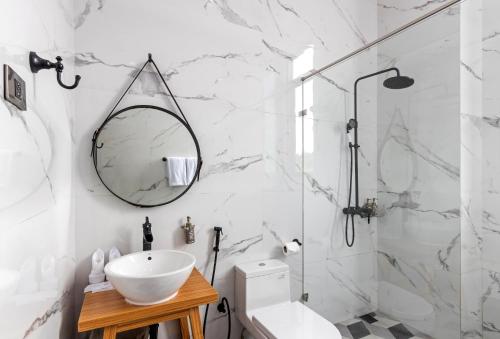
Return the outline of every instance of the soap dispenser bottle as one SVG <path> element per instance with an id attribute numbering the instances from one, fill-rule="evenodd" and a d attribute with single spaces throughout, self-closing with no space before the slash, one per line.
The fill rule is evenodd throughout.
<path id="1" fill-rule="evenodd" d="M 185 224 L 180 227 L 184 230 L 185 236 L 185 240 L 186 244 L 191 244 L 195 242 L 195 233 L 194 231 L 195 225 L 191 223 L 191 217 L 189 216 L 188 215 L 186 224 Z"/>

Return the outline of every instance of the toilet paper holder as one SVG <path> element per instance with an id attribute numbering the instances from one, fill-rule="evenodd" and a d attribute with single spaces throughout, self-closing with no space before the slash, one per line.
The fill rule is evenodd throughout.
<path id="1" fill-rule="evenodd" d="M 283 252 L 286 256 L 287 255 L 298 252 L 300 247 L 302 246 L 302 244 L 299 240 L 295 238 L 289 243 L 284 243 L 283 246 Z M 295 250 L 289 251 L 290 244 L 292 244 L 295 243 L 297 244 L 297 248 Z M 295 246 L 290 246 L 293 247 Z"/>

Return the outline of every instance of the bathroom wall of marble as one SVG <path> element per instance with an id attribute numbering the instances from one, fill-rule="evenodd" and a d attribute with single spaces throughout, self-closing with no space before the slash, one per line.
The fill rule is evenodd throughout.
<path id="1" fill-rule="evenodd" d="M 377 47 L 325 72 L 304 88 L 306 99 L 309 92 L 313 93 L 312 108 L 305 120 L 304 140 L 314 140 L 311 154 L 306 153 L 304 165 L 306 189 L 304 197 L 304 232 L 306 249 L 304 259 L 304 286 L 310 297 L 308 305 L 321 314 L 334 322 L 378 309 L 382 298 L 387 299 L 384 295 L 380 296 L 378 282 L 382 273 L 376 267 L 380 263 L 384 268 L 393 258 L 387 257 L 378 263 L 377 254 L 379 246 L 379 229 L 388 234 L 398 229 L 397 224 L 390 222 L 391 228 L 379 224 L 375 218 L 368 226 L 366 220 L 357 220 L 355 228 L 357 233 L 354 247 L 350 249 L 345 246 L 344 237 L 345 217 L 341 212 L 347 201 L 348 165 L 347 142 L 344 123 L 352 116 L 352 84 L 357 77 L 400 61 L 393 59 L 387 61 L 386 56 L 377 51 Z M 378 98 L 377 81 L 373 79 L 360 84 L 360 140 L 362 154 L 360 173 L 361 198 L 376 197 L 380 156 L 377 140 L 382 135 L 377 135 L 377 112 Z M 376 2 L 378 15 L 377 23 L 371 22 L 381 36 L 441 5 L 443 2 L 426 1 L 422 0 L 404 2 L 380 0 Z M 402 45 L 398 53 L 412 51 L 412 39 L 396 39 L 392 40 Z M 458 294 L 445 297 L 453 300 L 456 308 L 460 306 Z M 457 328 L 460 320 L 455 307 L 453 317 Z M 455 251 L 454 263 L 459 264 L 459 251 Z M 458 53 L 454 53 L 457 67 L 453 70 L 458 73 Z M 455 220 L 455 231 L 459 232 L 459 224 Z M 454 201 L 459 209 L 458 193 Z M 429 46 L 429 50 L 436 52 L 436 46 Z M 415 69 L 421 66 L 413 59 Z M 458 105 L 458 93 L 454 98 Z M 455 279 L 455 287 L 461 282 Z M 428 41 L 421 41 L 423 47 Z M 439 59 L 442 64 L 445 59 Z M 421 286 L 422 291 L 427 287 Z"/>
<path id="2" fill-rule="evenodd" d="M 377 309 L 376 242 L 377 219 L 373 219 L 369 225 L 366 220 L 355 219 L 355 239 L 353 248 L 346 247 L 345 236 L 345 216 L 342 211 L 347 206 L 349 175 L 349 158 L 348 137 L 346 133 L 346 121 L 353 117 L 353 85 L 357 77 L 373 72 L 377 67 L 377 55 L 374 49 L 325 72 L 304 85 L 304 97 L 312 96 L 311 103 L 307 102 L 306 107 L 311 106 L 304 121 L 304 164 L 306 189 L 304 196 L 304 242 L 305 246 L 304 265 L 304 287 L 310 298 L 307 305 L 334 323 L 340 319 L 350 319 L 356 315 L 368 313 Z M 373 78 L 359 84 L 358 99 L 360 160 L 360 195 L 361 203 L 367 198 L 376 197 L 376 127 L 377 123 L 376 104 L 377 82 Z M 354 192 L 350 203 L 354 204 Z"/>
<path id="3" fill-rule="evenodd" d="M 0 337 L 7 339 L 30 338 L 71 338 L 73 331 L 73 289 L 75 258 L 74 224 L 71 217 L 72 203 L 72 186 L 71 171 L 73 142 L 71 132 L 74 109 L 73 93 L 61 88 L 56 81 L 54 71 L 43 71 L 35 76 L 31 73 L 28 62 L 28 54 L 30 50 L 38 51 L 41 56 L 52 59 L 60 54 L 64 59 L 65 75 L 73 75 L 72 58 L 74 51 L 74 33 L 71 20 L 73 12 L 71 2 L 52 1 L 30 2 L 8 0 L 0 2 L 0 64 L 9 64 L 26 81 L 27 111 L 20 111 L 3 98 L 3 79 L 0 83 L 1 94 L 0 105 L 0 285 Z"/>
<path id="4" fill-rule="evenodd" d="M 475 338 L 500 338 L 498 312 L 500 308 L 499 287 L 498 240 L 499 218 L 496 214 L 498 203 L 496 183 L 499 170 L 497 155 L 492 147 L 498 143 L 497 123 L 498 117 L 498 96 L 497 89 L 499 84 L 498 67 L 498 51 L 500 47 L 497 37 L 499 29 L 496 14 L 500 10 L 498 2 L 490 0 L 482 1 L 464 1 L 460 8 L 460 161 L 460 207 L 459 211 L 460 235 L 447 249 L 447 262 L 461 263 L 453 269 L 449 266 L 449 272 L 460 268 L 460 275 L 454 278 L 456 287 L 460 282 L 461 314 L 461 336 Z M 379 16 L 379 28 L 381 21 L 390 23 L 390 19 Z M 455 257 L 460 247 L 460 261 Z M 382 233 L 383 224 L 379 223 L 379 232 Z M 408 290 L 415 291 L 415 286 L 408 286 Z M 400 260 L 393 261 L 403 268 Z M 386 5 L 388 11 L 393 9 Z M 459 296 L 455 293 L 453 300 Z M 459 310 L 456 305 L 452 308 Z M 379 262 L 379 269 L 383 267 Z"/>
<path id="5" fill-rule="evenodd" d="M 297 116 L 301 108 L 299 75 L 314 67 L 318 67 L 376 38 L 376 3 L 364 1 L 337 1 L 317 0 L 314 5 L 299 1 L 267 1 L 259 2 L 209 1 L 202 3 L 179 1 L 150 1 L 147 6 L 134 1 L 81 1 L 76 7 L 76 66 L 83 79 L 77 94 L 77 111 L 75 135 L 77 160 L 75 182 L 77 273 L 76 290 L 80 292 L 86 283 L 91 252 L 100 247 L 106 250 L 115 244 L 125 253 L 141 249 L 141 224 L 146 214 L 152 222 L 155 239 L 152 248 L 178 248 L 194 253 L 198 259 L 197 267 L 209 277 L 212 264 L 211 245 L 214 225 L 223 226 L 224 233 L 215 286 L 234 305 L 233 267 L 236 263 L 273 257 L 285 260 L 291 266 L 293 299 L 298 299 L 302 291 L 302 256 L 282 257 L 280 243 L 302 235 L 301 156 L 297 144 L 301 123 Z M 204 163 L 200 180 L 187 195 L 173 204 L 149 210 L 132 208 L 113 197 L 99 182 L 89 156 L 92 133 L 130 80 L 134 71 L 145 59 L 148 52 L 152 53 L 184 110 L 200 141 Z M 337 287 L 328 288 L 344 299 L 341 308 L 350 305 L 351 301 L 365 298 L 364 292 L 349 290 L 370 250 L 363 252 L 360 245 L 371 240 L 369 231 L 359 236 L 359 248 L 351 250 L 332 248 L 325 237 L 323 249 L 342 254 L 342 260 L 330 254 L 330 271 L 340 274 L 329 278 Z M 171 107 L 171 103 L 157 80 L 148 71 L 131 90 L 123 105 L 141 102 Z M 309 172 L 305 186 L 308 202 L 318 201 L 329 209 L 334 202 L 337 187 Z M 207 338 L 223 338 L 227 321 L 210 308 Z M 184 245 L 179 227 L 188 214 L 197 224 L 195 245 Z M 313 118 L 317 128 L 326 132 L 333 127 L 340 130 L 345 116 L 343 111 L 335 120 Z M 330 218 L 311 219 L 310 230 L 319 236 L 330 233 Z M 175 329 L 161 327 L 161 337 L 176 337 Z M 239 338 L 242 329 L 234 318 L 233 338 Z M 326 290 L 322 285 L 314 285 L 309 291 L 313 300 L 317 291 Z M 325 154 L 316 153 L 325 160 L 331 153 L 330 145 L 322 144 Z M 340 225 L 335 234 L 329 234 L 340 245 L 342 237 Z M 341 310 L 338 314 L 346 316 L 354 310 Z M 334 89 L 343 99 L 345 92 Z M 323 268 L 327 258 L 322 252 Z M 77 294 L 77 308 L 82 294 Z"/>
<path id="6" fill-rule="evenodd" d="M 380 86 L 378 101 L 378 192 L 381 215 L 378 219 L 378 250 L 379 310 L 407 323 L 436 338 L 460 338 L 461 274 L 461 212 L 461 125 L 459 112 L 461 107 L 460 86 L 460 16 L 457 10 L 442 13 L 378 46 L 380 68 L 396 66 L 405 74 L 415 79 L 415 85 L 408 89 L 393 92 Z"/>
<path id="7" fill-rule="evenodd" d="M 408 290 L 432 305 L 433 316 L 411 324 L 439 338 L 460 336 L 470 338 L 500 339 L 500 265 L 499 162 L 495 146 L 499 144 L 500 29 L 497 18 L 500 4 L 495 0 L 479 0 L 465 1 L 477 5 L 460 14 L 461 27 L 456 27 L 458 11 L 448 11 L 440 29 L 427 27 L 435 42 L 407 38 L 381 50 L 374 49 L 312 80 L 303 104 L 299 76 L 313 67 L 320 67 L 440 5 L 444 1 L 350 0 L 316 0 L 314 6 L 299 0 L 245 2 L 210 0 L 203 3 L 152 0 L 146 5 L 130 0 L 79 0 L 75 2 L 49 1 L 43 5 L 7 0 L 0 5 L 0 62 L 10 64 L 27 82 L 28 110 L 22 113 L 1 98 L 0 228 L 2 233 L 0 251 L 0 326 L 3 338 L 72 338 L 90 263 L 90 255 L 98 246 L 106 250 L 116 244 L 123 253 L 141 250 L 141 225 L 147 214 L 153 222 L 154 248 L 177 248 L 196 254 L 198 267 L 208 278 L 212 264 L 212 226 L 219 225 L 225 229 L 215 287 L 234 304 L 233 265 L 240 262 L 278 257 L 291 265 L 293 299 L 299 299 L 303 287 L 310 296 L 308 305 L 335 323 L 372 310 L 392 307 L 384 281 Z M 149 210 L 137 209 L 118 201 L 100 184 L 90 159 L 90 138 L 148 53 L 152 52 L 201 141 L 204 163 L 201 179 L 187 195 L 172 205 Z M 410 95 L 393 96 L 373 83 L 363 84 L 359 110 L 378 114 L 363 114 L 360 128 L 362 197 L 378 196 L 386 210 L 384 216 L 367 225 L 365 220 L 357 222 L 355 247 L 345 247 L 343 208 L 347 199 L 347 155 L 345 122 L 352 114 L 352 81 L 358 76 L 395 63 L 418 80 Z M 83 79 L 77 91 L 60 89 L 51 70 L 33 76 L 26 61 L 29 49 L 51 58 L 61 54 L 65 60 L 65 77 L 73 74 L 73 59 Z M 146 103 L 172 107 L 160 83 L 147 71 L 122 105 Z M 304 268 L 301 256 L 282 257 L 280 243 L 302 235 L 302 202 L 304 206 Z M 207 339 L 225 337 L 226 321 L 211 308 Z M 197 243 L 185 246 L 179 226 L 189 214 L 196 224 Z M 301 151 L 299 139 L 304 122 L 304 195 L 302 200 Z M 175 338 L 179 335 L 174 327 L 161 327 L 161 338 Z M 460 38 L 436 34 L 444 27 L 461 30 Z M 233 319 L 233 338 L 240 338 L 241 326 Z M 12 28 L 20 21 L 28 23 L 11 36 Z M 303 121 L 297 117 L 303 105 L 309 111 Z M 482 36 L 482 57 L 479 52 L 477 34 Z M 390 163 L 398 153 L 398 167 Z M 444 75 L 437 80 L 436 68 Z M 411 190 L 401 188 L 410 181 Z M 411 115 L 418 110 L 418 120 Z"/>
<path id="8" fill-rule="evenodd" d="M 407 0 L 403 1 L 397 0 L 377 0 L 378 12 L 378 32 L 379 36 L 386 34 L 437 8 L 447 2 L 449 0 L 439 0 L 435 1 L 423 0 Z"/>
<path id="9" fill-rule="evenodd" d="M 478 78 L 482 80 L 483 100 L 482 104 L 483 114 L 480 125 L 483 146 L 482 167 L 483 184 L 482 189 L 482 239 L 481 244 L 482 248 L 483 320 L 483 333 L 485 339 L 500 339 L 500 320 L 498 316 L 500 309 L 500 258 L 499 254 L 500 242 L 500 212 L 498 207 L 500 202 L 499 188 L 500 184 L 500 161 L 496 147 L 500 139 L 499 122 L 500 116 L 498 109 L 500 101 L 498 90 L 500 83 L 500 39 L 498 35 L 500 28 L 497 15 L 500 10 L 500 2 L 492 0 L 482 0 L 483 6 L 482 33 L 483 71 Z"/>
<path id="10" fill-rule="evenodd" d="M 483 99 L 482 86 L 483 62 L 482 57 L 483 23 L 483 0 L 465 1 L 460 4 L 460 115 L 461 137 L 460 165 L 461 209 L 460 213 L 461 233 L 460 237 L 461 251 L 461 336 L 469 338 L 483 338 L 482 322 L 483 322 L 481 285 L 482 287 L 481 267 L 483 233 L 482 226 L 482 211 L 483 207 L 482 190 L 482 170 L 477 164 L 481 164 L 483 153 L 483 143 L 481 139 L 481 127 L 480 122 L 483 115 Z"/>

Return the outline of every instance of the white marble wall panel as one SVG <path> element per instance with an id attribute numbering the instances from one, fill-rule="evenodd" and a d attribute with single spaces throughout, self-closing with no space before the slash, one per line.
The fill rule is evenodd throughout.
<path id="1" fill-rule="evenodd" d="M 461 336 L 465 338 L 483 338 L 482 322 L 483 322 L 481 290 L 482 280 L 481 262 L 483 237 L 482 222 L 482 170 L 483 146 L 481 136 L 481 119 L 483 115 L 482 95 L 483 83 L 482 54 L 483 23 L 483 5 L 482 0 L 464 1 L 460 7 L 460 39 L 461 43 L 460 60 L 460 82 L 461 92 L 460 96 L 461 130 L 461 253 Z"/>
<path id="2" fill-rule="evenodd" d="M 348 320 L 350 316 L 362 314 L 375 310 L 377 303 L 377 275 L 375 257 L 373 251 L 360 254 L 328 259 L 324 261 L 310 262 L 305 265 L 306 274 L 304 283 L 306 291 L 309 291 L 309 300 L 307 305 L 321 314 L 330 321 L 335 322 L 341 319 Z"/>
<path id="3" fill-rule="evenodd" d="M 377 220 L 373 218 L 370 224 L 356 217 L 354 247 L 347 247 L 345 239 L 345 224 L 346 218 L 342 211 L 347 206 L 349 175 L 349 158 L 348 137 L 346 133 L 346 123 L 353 115 L 353 88 L 356 77 L 373 72 L 376 66 L 376 53 L 372 50 L 358 57 L 348 61 L 339 66 L 327 71 L 305 83 L 305 90 L 307 114 L 304 120 L 304 140 L 306 145 L 313 144 L 313 148 L 304 147 L 304 241 L 305 245 L 304 262 L 304 287 L 310 298 L 308 305 L 332 321 L 337 322 L 376 310 L 377 306 L 376 279 L 376 238 Z M 360 202 L 376 196 L 376 164 L 377 160 L 376 145 L 376 80 L 360 83 L 358 99 L 360 158 Z M 312 103 L 307 100 L 307 95 L 312 96 Z M 351 202 L 354 205 L 354 190 Z"/>
<path id="4" fill-rule="evenodd" d="M 379 202 L 382 214 L 378 219 L 378 279 L 385 287 L 379 290 L 379 308 L 391 316 L 411 325 L 436 338 L 456 338 L 460 336 L 460 285 L 461 281 L 460 232 L 460 144 L 461 140 L 460 119 L 460 53 L 459 18 L 454 11 L 448 11 L 432 18 L 378 46 L 380 68 L 396 66 L 402 73 L 415 79 L 415 84 L 410 88 L 397 91 L 387 89 L 380 85 L 378 101 L 378 166 Z M 394 15 L 394 21 L 400 20 L 399 15 Z"/>
<path id="5" fill-rule="evenodd" d="M 500 41 L 499 37 L 500 27 L 498 21 L 497 14 L 500 9 L 500 2 L 491 0 L 483 0 L 482 40 L 483 64 L 482 80 L 483 100 L 483 110 L 482 123 L 480 128 L 483 146 L 482 167 L 483 184 L 482 189 L 483 208 L 482 213 L 482 247 L 483 289 L 482 302 L 483 330 L 484 338 L 491 339 L 500 339 L 500 320 L 498 316 L 500 307 L 499 285 L 500 269 L 500 221 L 500 214 L 498 206 L 500 202 L 499 189 L 500 158 L 494 147 L 500 142 L 500 131 L 498 127 L 500 98 L 498 91 L 500 80 Z"/>
<path id="6" fill-rule="evenodd" d="M 76 291 L 80 291 L 86 283 L 91 253 L 99 246 L 105 250 L 116 244 L 124 253 L 141 249 L 141 225 L 146 214 L 150 217 L 155 237 L 153 248 L 178 248 L 194 253 L 197 258 L 197 266 L 209 277 L 211 268 L 213 225 L 223 226 L 224 233 L 215 286 L 234 308 L 233 266 L 240 262 L 270 258 L 281 258 L 290 264 L 292 275 L 292 296 L 297 300 L 302 292 L 302 257 L 283 257 L 280 248 L 282 242 L 302 237 L 301 158 L 297 151 L 297 100 L 298 76 L 360 46 L 375 37 L 376 2 L 315 0 L 313 5 L 309 2 L 276 0 L 249 2 L 222 0 L 191 2 L 176 0 L 143 2 L 110 0 L 106 1 L 77 0 L 74 22 L 77 44 L 75 63 L 84 80 L 77 94 L 77 174 L 75 178 L 78 270 Z M 183 197 L 171 205 L 149 210 L 133 208 L 112 197 L 98 181 L 89 156 L 91 136 L 130 80 L 135 69 L 145 61 L 148 52 L 152 53 L 177 98 L 199 139 L 204 162 L 200 181 Z M 148 71 L 133 87 L 122 105 L 147 103 L 173 107 L 160 84 Z M 227 321 L 211 307 L 207 338 L 220 338 L 224 336 Z M 193 245 L 184 245 L 179 227 L 188 214 L 197 226 L 197 242 Z M 239 338 L 241 327 L 234 318 L 233 338 Z M 324 227 L 326 219 L 319 223 L 310 224 L 311 229 Z M 176 333 L 165 334 L 163 327 L 161 337 L 176 338 Z M 330 184 L 318 181 L 317 191 Z M 312 195 L 323 200 L 323 192 Z M 312 59 L 304 61 L 303 55 L 310 55 Z M 77 308 L 82 295 L 77 295 Z M 325 208 L 332 208 L 329 200 Z M 326 255 L 323 266 L 326 272 Z"/>
<path id="7" fill-rule="evenodd" d="M 386 34 L 408 23 L 448 2 L 450 0 L 407 0 L 403 1 L 399 0 L 378 0 L 378 32 L 379 36 Z"/>
<path id="8" fill-rule="evenodd" d="M 483 338 L 488 339 L 498 339 L 500 336 L 500 330 L 498 326 L 498 315 L 500 311 L 500 274 L 496 271 L 484 268 L 483 271 L 482 281 L 483 285 L 483 294 L 482 298 L 483 302 L 482 306 L 483 324 Z"/>
<path id="9" fill-rule="evenodd" d="M 498 282 L 498 250 L 497 181 L 500 164 L 493 149 L 483 151 L 483 208 L 475 190 L 474 162 L 478 161 L 478 118 L 481 122 L 482 143 L 491 148 L 498 143 L 498 28 L 496 24 L 497 3 L 493 0 L 483 0 L 483 76 L 475 53 L 461 57 L 462 90 L 476 92 L 482 79 L 484 116 L 474 99 L 461 106 L 461 118 L 451 127 L 435 114 L 458 110 L 456 94 L 450 87 L 426 82 L 451 49 L 450 40 L 438 45 L 455 28 L 441 21 L 439 27 L 428 25 L 436 44 L 408 37 L 380 52 L 381 64 L 369 53 L 362 62 L 344 65 L 314 81 L 314 104 L 304 122 L 313 126 L 315 153 L 305 158 L 305 281 L 300 256 L 285 258 L 280 254 L 280 243 L 301 235 L 301 158 L 297 151 L 297 59 L 311 48 L 314 55 L 311 67 L 318 67 L 376 38 L 375 8 L 378 4 L 378 32 L 380 36 L 440 5 L 446 1 L 317 1 L 313 4 L 297 1 L 242 2 L 219 0 L 196 3 L 177 1 L 154 1 L 145 5 L 130 1 L 78 0 L 74 8 L 59 1 L 45 4 L 4 2 L 1 6 L 0 61 L 11 64 L 27 81 L 29 112 L 19 112 L 3 101 L 2 162 L 27 180 L 0 182 L 2 192 L 1 227 L 2 275 L 13 282 L 0 296 L 3 338 L 69 337 L 74 329 L 72 295 L 75 243 L 71 217 L 72 93 L 59 88 L 49 71 L 32 76 L 27 65 L 27 52 L 33 49 L 53 58 L 57 54 L 66 58 L 66 73 L 72 75 L 73 29 L 77 38 L 76 66 L 83 79 L 77 93 L 77 125 L 73 133 L 77 147 L 76 172 L 77 273 L 76 298 L 78 308 L 89 267 L 88 258 L 96 247 L 107 249 L 116 244 L 124 252 L 141 250 L 141 224 L 146 213 L 153 220 L 156 248 L 180 248 L 196 254 L 199 268 L 208 275 L 211 265 L 211 227 L 223 225 L 225 233 L 216 285 L 233 305 L 233 265 L 239 262 L 271 257 L 283 259 L 291 265 L 294 300 L 305 290 L 311 295 L 309 305 L 333 322 L 378 308 L 377 279 L 391 282 L 426 299 L 436 311 L 429 332 L 440 338 L 455 337 L 462 311 L 462 336 L 478 337 L 477 320 L 481 318 L 476 296 L 463 291 L 477 291 L 481 280 L 478 262 L 482 247 L 483 329 L 485 338 L 500 338 Z M 200 182 L 177 204 L 149 211 L 135 209 L 116 200 L 98 181 L 89 157 L 91 136 L 148 52 L 152 52 L 182 105 L 201 142 L 205 164 Z M 362 197 L 378 194 L 387 213 L 369 226 L 363 221 L 356 223 L 357 241 L 351 250 L 344 245 L 344 217 L 341 212 L 346 200 L 347 158 L 344 128 L 352 110 L 352 79 L 383 65 L 403 65 L 409 74 L 417 64 L 394 55 L 394 49 L 419 51 L 417 95 L 396 99 L 397 109 L 384 107 L 390 97 L 378 96 L 375 85 L 367 84 L 360 99 Z M 125 103 L 172 104 L 159 83 L 149 71 L 132 90 Z M 197 223 L 197 244 L 184 246 L 179 226 L 187 214 Z M 226 320 L 211 309 L 208 338 L 224 337 Z M 461 157 L 449 149 L 458 136 L 453 132 L 440 139 L 425 126 L 437 121 L 436 130 L 461 131 Z M 381 148 L 406 160 L 395 170 Z M 31 23 L 16 35 L 8 34 L 18 19 Z M 14 150 L 21 151 L 29 163 L 10 160 Z M 176 330 L 162 328 L 162 337 L 176 338 Z M 465 168 L 473 180 L 464 182 L 458 173 Z M 239 337 L 240 325 L 236 322 L 233 337 Z M 461 181 L 461 192 L 455 196 L 456 182 Z M 462 31 L 462 44 L 468 36 L 468 29 Z M 6 260 L 14 250 L 18 254 L 14 260 Z M 408 113 L 419 111 L 418 121 Z M 409 182 L 412 190 L 399 189 Z M 452 21 L 456 11 L 446 11 Z M 468 255 L 460 261 L 460 249 Z M 379 124 L 384 132 L 373 130 Z M 456 231 L 460 222 L 462 237 Z M 32 173 L 22 173 L 29 166 Z"/>
<path id="10" fill-rule="evenodd" d="M 73 142 L 72 137 L 72 125 L 74 108 L 73 93 L 62 88 L 57 84 L 54 71 L 44 71 L 34 76 L 30 70 L 28 60 L 29 51 L 34 50 L 44 57 L 53 59 L 60 54 L 65 60 L 65 77 L 73 76 L 72 57 L 74 46 L 74 33 L 71 25 L 72 5 L 56 1 L 35 2 L 1 1 L 0 6 L 0 64 L 9 64 L 26 82 L 27 110 L 22 112 L 3 99 L 3 80 L 0 84 L 2 95 L 0 101 L 0 165 L 2 176 L 0 180 L 0 281 L 0 337 L 7 339 L 30 338 L 72 338 L 74 329 L 73 316 L 73 288 L 75 259 L 74 226 L 71 216 L 72 204 L 71 171 Z"/>

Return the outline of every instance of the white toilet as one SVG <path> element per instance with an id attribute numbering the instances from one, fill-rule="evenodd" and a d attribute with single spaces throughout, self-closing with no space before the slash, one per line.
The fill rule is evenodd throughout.
<path id="1" fill-rule="evenodd" d="M 278 260 L 266 260 L 241 264 L 236 266 L 236 311 L 238 318 L 255 339 L 338 339 L 342 338 L 337 328 L 331 323 L 298 301 L 291 303 L 290 288 L 290 278 L 288 265 Z"/>

